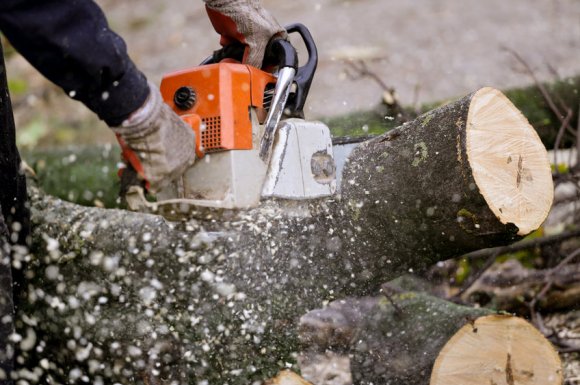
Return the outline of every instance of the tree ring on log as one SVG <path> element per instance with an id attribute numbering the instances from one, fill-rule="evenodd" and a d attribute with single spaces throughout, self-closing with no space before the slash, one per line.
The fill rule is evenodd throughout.
<path id="1" fill-rule="evenodd" d="M 538 228 L 546 218 L 553 201 L 553 186 L 551 170 L 547 152 L 537 133 L 524 116 L 503 93 L 487 86 L 477 91 L 472 98 L 467 119 L 466 132 L 466 145 L 468 160 L 473 172 L 473 176 L 480 191 L 492 211 L 503 224 L 512 223 L 519 228 L 518 235 L 525 235 Z"/>
<path id="2" fill-rule="evenodd" d="M 465 325 L 448 341 L 439 354 L 435 362 L 431 376 L 430 385 L 487 385 L 491 384 L 522 385 L 559 385 L 563 382 L 561 362 L 557 353 L 547 339 L 533 326 L 521 318 L 501 315 L 491 315 L 481 317 Z"/>

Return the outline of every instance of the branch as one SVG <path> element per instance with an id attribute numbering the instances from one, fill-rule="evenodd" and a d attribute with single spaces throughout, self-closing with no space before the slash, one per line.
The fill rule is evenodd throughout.
<path id="1" fill-rule="evenodd" d="M 555 235 L 528 240 L 524 240 L 507 246 L 483 249 L 468 253 L 462 256 L 462 258 L 471 259 L 476 259 L 489 257 L 495 254 L 499 255 L 528 249 L 561 242 L 562 241 L 580 236 L 580 229 L 576 229 L 576 230 L 565 232 Z"/>
<path id="2" fill-rule="evenodd" d="M 514 56 L 515 59 L 521 64 L 522 64 L 528 74 L 531 76 L 551 110 L 572 135 L 576 135 L 576 134 L 570 124 L 565 122 L 564 115 L 556 105 L 553 100 L 549 93 L 543 84 L 539 80 L 535 74 L 533 70 L 525 60 L 514 50 L 506 46 L 502 46 L 502 48 Z M 567 108 L 564 105 L 563 108 Z"/>

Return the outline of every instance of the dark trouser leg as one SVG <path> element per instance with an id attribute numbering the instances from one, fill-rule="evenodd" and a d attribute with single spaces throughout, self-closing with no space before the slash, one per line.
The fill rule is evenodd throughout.
<path id="1" fill-rule="evenodd" d="M 1 214 L 0 215 L 0 385 L 7 385 L 12 383 L 8 379 L 13 367 L 13 348 L 9 342 L 9 337 L 13 332 L 13 321 L 14 313 L 12 293 L 12 279 L 9 254 L 9 248 L 6 240 L 7 230 Z"/>
<path id="2" fill-rule="evenodd" d="M 14 270 L 10 260 L 10 246 L 15 244 L 26 245 L 30 227 L 29 211 L 26 205 L 26 181 L 20 170 L 21 159 L 16 146 L 15 133 L 15 128 L 10 97 L 8 91 L 6 74 L 1 45 L 0 46 L 0 223 L 0 248 L 0 312 L 0 367 L 3 372 L 9 372 L 13 365 L 8 336 L 14 331 L 14 311 L 18 304 L 14 299 L 20 297 L 18 292 L 22 290 L 24 273 L 22 269 Z M 3 377 L 0 372 L 0 385 L 12 384 Z"/>

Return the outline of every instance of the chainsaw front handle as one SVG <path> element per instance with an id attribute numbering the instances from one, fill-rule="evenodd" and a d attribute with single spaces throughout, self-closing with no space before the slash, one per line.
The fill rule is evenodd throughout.
<path id="1" fill-rule="evenodd" d="M 295 90 L 291 93 L 285 106 L 288 116 L 304 118 L 303 110 L 315 72 L 316 72 L 318 61 L 318 54 L 316 45 L 312 36 L 307 27 L 300 23 L 297 23 L 286 26 L 287 34 L 297 33 L 300 35 L 308 53 L 308 58 L 305 64 L 297 68 L 296 74 L 294 78 Z"/>

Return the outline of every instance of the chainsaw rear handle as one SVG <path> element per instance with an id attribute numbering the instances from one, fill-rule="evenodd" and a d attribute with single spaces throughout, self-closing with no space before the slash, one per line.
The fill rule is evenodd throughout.
<path id="1" fill-rule="evenodd" d="M 264 66 L 292 67 L 297 70 L 294 80 L 296 86 L 294 91 L 290 95 L 286 105 L 286 115 L 294 117 L 303 117 L 303 109 L 317 67 L 318 59 L 317 47 L 311 34 L 307 27 L 300 23 L 295 23 L 285 27 L 288 34 L 297 33 L 300 35 L 304 43 L 308 54 L 308 58 L 304 66 L 298 67 L 298 59 L 296 50 L 287 40 L 281 39 L 276 39 L 271 42 L 266 50 L 266 56 L 264 60 Z M 222 48 L 216 51 L 202 62 L 201 65 L 218 63 L 225 59 L 232 59 L 241 62 L 243 57 L 245 46 L 240 43 L 233 43 Z"/>

